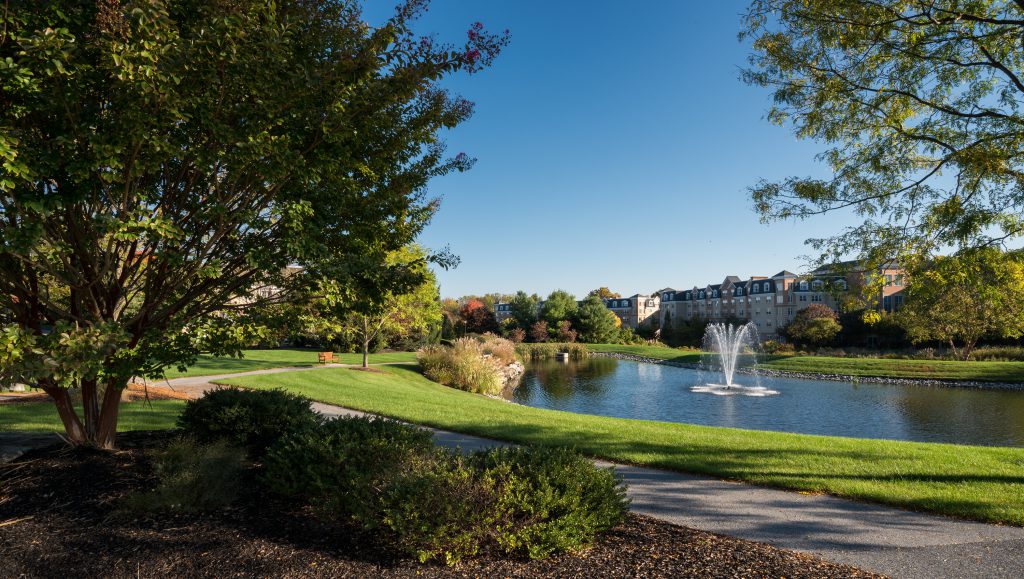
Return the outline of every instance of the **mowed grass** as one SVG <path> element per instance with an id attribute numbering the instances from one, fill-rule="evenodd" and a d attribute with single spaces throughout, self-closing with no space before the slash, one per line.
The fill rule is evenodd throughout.
<path id="1" fill-rule="evenodd" d="M 771 357 L 759 365 L 764 368 L 782 371 L 872 377 L 955 380 L 1020 383 L 1024 382 L 1024 362 L 1007 362 L 887 359 L 875 358 L 850 358 L 802 355 Z M 683 363 L 699 363 L 701 354 L 699 350 L 643 345 L 616 345 L 596 344 L 587 346 L 595 352 L 626 354 Z"/>
<path id="2" fill-rule="evenodd" d="M 154 400 L 149 403 L 141 402 L 122 403 L 118 424 L 118 432 L 138 430 L 158 430 L 174 428 L 178 416 L 184 407 L 184 401 L 176 400 Z M 0 405 L 0 432 L 64 432 L 64 428 L 56 411 L 54 404 L 50 402 L 26 403 Z"/>
<path id="3" fill-rule="evenodd" d="M 241 358 L 202 355 L 186 372 L 181 372 L 173 367 L 166 368 L 166 377 L 170 379 L 187 376 L 205 376 L 275 368 L 318 365 L 318 350 L 304 349 L 259 349 L 257 350 L 244 350 Z M 415 362 L 415 352 L 398 352 L 370 354 L 368 361 L 372 364 L 402 362 Z M 339 363 L 362 364 L 362 355 L 355 353 L 335 353 L 335 361 Z"/>
<path id="4" fill-rule="evenodd" d="M 879 503 L 994 522 L 1024 525 L 1024 449 L 980 447 L 844 438 L 744 430 L 592 416 L 525 407 L 441 386 L 424 378 L 413 365 L 381 367 L 379 372 L 338 369 L 233 378 L 219 381 L 251 388 L 281 388 L 321 401 L 458 432 L 523 443 L 573 447 L 589 455 L 614 461 L 709 475 L 787 489 L 825 493 Z"/>

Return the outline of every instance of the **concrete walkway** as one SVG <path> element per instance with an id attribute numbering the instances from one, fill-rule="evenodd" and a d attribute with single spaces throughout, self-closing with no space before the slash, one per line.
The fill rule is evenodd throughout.
<path id="1" fill-rule="evenodd" d="M 626 480 L 633 511 L 692 528 L 743 538 L 813 555 L 895 577 L 930 579 L 967 577 L 1024 578 L 1024 528 L 992 525 L 862 503 L 824 495 L 813 495 L 777 490 L 707 477 L 598 461 L 598 465 L 614 467 Z M 247 375 L 309 370 L 314 368 L 286 368 L 207 377 L 181 378 L 158 384 L 198 397 L 215 386 L 208 380 Z M 509 444 L 502 442 L 429 428 L 440 445 L 473 450 Z M 361 415 L 365 413 L 315 402 L 313 408 L 326 416 Z M 4 442 L 0 434 L 0 449 Z"/>

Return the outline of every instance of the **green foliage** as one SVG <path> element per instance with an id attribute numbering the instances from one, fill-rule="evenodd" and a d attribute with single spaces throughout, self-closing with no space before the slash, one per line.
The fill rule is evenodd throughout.
<path id="1" fill-rule="evenodd" d="M 353 341 L 364 354 L 364 366 L 368 364 L 368 354 L 372 346 L 414 334 L 426 334 L 433 325 L 441 324 L 442 314 L 436 277 L 428 265 L 429 257 L 424 249 L 415 244 L 388 253 L 379 263 L 368 257 L 357 261 L 349 259 L 343 266 L 347 272 L 341 283 L 338 276 L 322 279 L 318 291 L 324 298 L 316 301 L 307 316 L 308 324 L 329 341 Z"/>
<path id="2" fill-rule="evenodd" d="M 262 482 L 272 490 L 282 495 L 309 501 L 320 511 L 334 513 L 342 512 L 357 517 L 373 499 L 374 485 L 382 478 L 410 462 L 410 457 L 427 453 L 433 446 L 431 433 L 424 429 L 381 418 L 339 417 L 312 428 L 296 431 L 281 437 L 269 448 L 263 460 Z"/>
<path id="3" fill-rule="evenodd" d="M 464 47 L 427 42 L 414 24 L 426 2 L 407 0 L 385 22 L 367 27 L 358 1 L 312 2 L 129 0 L 102 2 L 12 0 L 4 4 L 0 42 L 0 94 L 4 112 L 0 140 L 0 310 L 11 313 L 21 332 L 37 336 L 35 344 L 1 360 L 0 374 L 30 376 L 66 411 L 60 391 L 78 380 L 85 394 L 84 426 L 73 412 L 62 413 L 70 440 L 111 446 L 116 425 L 116 393 L 132 376 L 159 377 L 167 366 L 190 363 L 202 348 L 223 354 L 239 348 L 239 336 L 222 322 L 249 323 L 245 318 L 220 316 L 229 302 L 273 301 L 311 287 L 321 277 L 348 286 L 362 264 L 375 263 L 412 242 L 439 207 L 425 192 L 429 179 L 472 167 L 467 155 L 446 156 L 441 135 L 471 117 L 472 104 L 441 89 L 448 76 L 487 67 L 506 41 L 475 26 Z M 108 386 L 101 412 L 94 411 L 96 380 Z M 444 254 L 430 257 L 441 265 L 452 263 Z"/>
<path id="4" fill-rule="evenodd" d="M 564 320 L 570 320 L 574 318 L 577 308 L 576 298 L 571 294 L 563 290 L 554 290 L 544 302 L 541 313 L 541 318 L 552 328 L 557 328 L 560 322 Z"/>
<path id="5" fill-rule="evenodd" d="M 822 304 L 812 304 L 796 312 L 793 320 L 782 330 L 788 338 L 797 344 L 824 344 L 833 340 L 842 328 L 839 323 L 837 313 L 827 306 Z"/>
<path id="6" fill-rule="evenodd" d="M 605 305 L 601 299 L 595 296 L 588 296 L 578 308 L 575 321 L 575 327 L 579 333 L 578 337 L 582 342 L 593 343 L 607 343 L 615 341 L 618 335 L 617 318 Z"/>
<path id="7" fill-rule="evenodd" d="M 535 294 L 529 295 L 522 291 L 518 291 L 515 296 L 509 301 L 512 317 L 520 329 L 527 330 L 538 320 L 538 308 L 540 301 L 539 297 Z"/>
<path id="8" fill-rule="evenodd" d="M 1020 252 L 1004 252 L 996 248 L 984 248 L 977 250 L 965 251 L 951 257 L 939 257 L 916 264 L 910 273 L 905 306 L 897 315 L 913 342 L 938 341 L 947 343 L 956 355 L 968 360 L 976 344 L 982 337 L 1017 338 L 1024 334 L 1024 255 Z"/>
<path id="9" fill-rule="evenodd" d="M 542 558 L 554 553 L 575 550 L 592 542 L 598 533 L 612 528 L 624 519 L 629 503 L 621 477 L 610 468 L 597 468 L 590 459 L 568 449 L 543 447 L 515 447 L 493 449 L 470 455 L 469 464 L 486 478 L 496 479 L 502 492 L 501 502 L 511 511 L 511 521 L 497 538 L 498 544 L 508 552 L 525 554 L 532 558 Z"/>
<path id="10" fill-rule="evenodd" d="M 519 343 L 515 345 L 515 352 L 524 360 L 533 361 L 540 360 L 553 359 L 558 352 L 566 352 L 570 354 L 570 359 L 577 360 L 586 359 L 589 355 L 589 350 L 585 344 L 579 343 L 558 343 L 549 342 L 545 343 Z"/>
<path id="11" fill-rule="evenodd" d="M 273 442 L 286 434 L 315 427 L 320 423 L 319 415 L 312 410 L 310 401 L 306 398 L 280 390 L 251 391 L 234 388 L 220 388 L 207 393 L 201 398 L 188 402 L 178 421 L 178 425 L 189 435 L 201 442 L 224 440 L 246 448 L 255 457 L 262 456 Z"/>
<path id="12" fill-rule="evenodd" d="M 505 386 L 502 371 L 504 367 L 516 361 L 516 346 L 510 341 L 491 334 L 486 334 L 482 336 L 461 338 L 454 341 L 451 346 L 431 346 L 421 349 L 416 356 L 425 376 L 436 382 L 471 392 L 490 394 L 498 394 Z"/>
<path id="13" fill-rule="evenodd" d="M 608 287 L 603 286 L 589 292 L 588 292 L 587 296 L 595 296 L 602 299 L 613 299 L 622 298 L 621 294 L 616 292 L 612 292 Z"/>
<path id="14" fill-rule="evenodd" d="M 380 498 L 378 518 L 394 536 L 397 544 L 423 561 L 441 557 L 449 565 L 489 548 L 537 559 L 556 553 L 575 550 L 590 544 L 598 533 L 612 528 L 624 518 L 628 505 L 622 480 L 609 469 L 599 469 L 588 459 L 568 450 L 526 447 L 483 451 L 467 457 L 442 451 L 391 481 Z"/>
<path id="15" fill-rule="evenodd" d="M 247 468 L 244 451 L 224 440 L 215 441 L 209 444 L 200 444 L 188 437 L 175 440 L 155 453 L 154 462 L 158 482 L 155 489 L 129 496 L 125 505 L 126 510 L 133 513 L 148 513 L 166 511 L 189 512 L 214 510 L 229 506 L 237 497 L 240 479 Z"/>
<path id="16" fill-rule="evenodd" d="M 1020 24 L 1024 9 L 1019 2 L 937 0 L 751 0 L 742 36 L 752 41 L 754 51 L 744 79 L 774 92 L 770 120 L 790 127 L 797 136 L 829 144 L 821 156 L 832 169 L 832 179 L 792 178 L 779 182 L 760 182 L 752 190 L 755 203 L 764 220 L 799 218 L 851 207 L 866 219 L 863 224 L 828 239 L 812 241 L 827 263 L 849 253 L 862 253 L 877 263 L 896 256 L 928 254 L 941 247 L 980 247 L 1022 235 L 1024 227 L 1019 209 L 1024 189 L 1024 133 L 1018 129 L 1024 119 L 1019 104 L 1024 96 L 1024 56 L 1020 48 Z"/>

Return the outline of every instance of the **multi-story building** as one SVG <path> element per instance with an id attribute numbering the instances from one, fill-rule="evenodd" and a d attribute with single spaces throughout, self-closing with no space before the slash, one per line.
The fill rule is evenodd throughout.
<path id="1" fill-rule="evenodd" d="M 636 294 L 626 298 L 610 298 L 604 300 L 605 305 L 621 320 L 622 326 L 636 329 L 650 320 L 657 319 L 661 297 L 657 295 L 647 295 Z"/>
<path id="2" fill-rule="evenodd" d="M 870 282 L 877 276 L 884 277 L 884 285 L 878 297 L 878 310 L 889 312 L 899 309 L 903 304 L 904 273 L 896 264 L 888 264 L 873 271 L 859 270 L 857 262 L 846 262 L 833 269 L 821 268 L 803 276 L 784 270 L 770 277 L 754 276 L 744 280 L 736 276 L 729 276 L 721 283 L 683 291 L 667 288 L 661 291 L 660 324 L 664 329 L 667 321 L 686 321 L 699 318 L 715 322 L 731 320 L 741 320 L 753 322 L 762 338 L 777 338 L 779 329 L 792 321 L 798 311 L 816 303 L 824 304 L 836 311 L 840 310 L 843 295 L 852 287 Z"/>
<path id="3" fill-rule="evenodd" d="M 511 304 L 505 303 L 499 303 L 495 305 L 495 315 L 496 321 L 500 324 L 506 320 L 511 318 L 512 316 Z"/>

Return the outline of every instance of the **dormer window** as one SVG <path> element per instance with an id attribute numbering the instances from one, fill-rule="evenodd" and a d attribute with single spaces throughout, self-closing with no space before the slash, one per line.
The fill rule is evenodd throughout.
<path id="1" fill-rule="evenodd" d="M 766 293 L 770 291 L 770 286 L 768 282 L 765 282 L 763 285 L 764 292 L 766 292 Z"/>
<path id="2" fill-rule="evenodd" d="M 819 280 L 814 280 L 811 285 L 814 290 L 821 290 L 823 287 L 823 282 Z"/>
<path id="3" fill-rule="evenodd" d="M 753 289 L 753 293 L 759 293 L 759 285 L 755 284 L 754 283 Z"/>
<path id="4" fill-rule="evenodd" d="M 799 284 L 799 289 L 802 291 L 806 291 L 808 288 L 808 282 L 806 281 L 801 281 Z"/>

